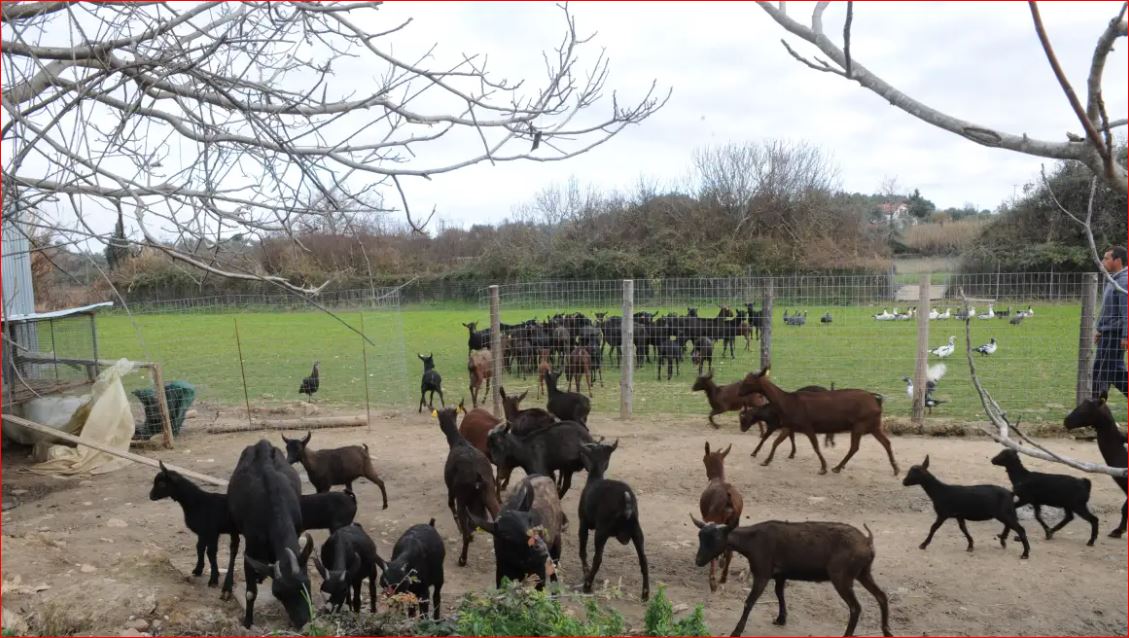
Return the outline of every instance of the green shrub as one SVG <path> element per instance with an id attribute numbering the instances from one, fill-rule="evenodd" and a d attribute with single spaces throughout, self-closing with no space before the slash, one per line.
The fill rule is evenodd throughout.
<path id="1" fill-rule="evenodd" d="M 677 620 L 674 619 L 673 607 L 665 595 L 665 587 L 659 586 L 657 594 L 650 601 L 644 619 L 645 628 L 644 633 L 648 636 L 707 636 L 711 634 L 704 621 L 704 614 L 702 605 L 696 605 L 690 615 Z"/>
<path id="2" fill-rule="evenodd" d="M 613 610 L 601 608 L 596 600 L 589 598 L 584 603 L 584 618 L 579 617 L 563 607 L 560 601 L 568 595 L 554 596 L 545 591 L 539 591 L 506 582 L 500 590 L 483 593 L 472 592 L 466 595 L 460 604 L 455 625 L 456 633 L 469 636 L 497 635 L 502 636 L 564 636 L 583 635 L 592 636 L 623 635 L 624 629 L 622 616 Z"/>

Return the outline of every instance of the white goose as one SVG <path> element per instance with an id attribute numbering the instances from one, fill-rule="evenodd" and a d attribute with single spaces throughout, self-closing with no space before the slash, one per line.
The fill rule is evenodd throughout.
<path id="1" fill-rule="evenodd" d="M 997 351 L 998 346 L 997 342 L 994 337 L 991 338 L 989 343 L 978 346 L 975 350 L 983 356 L 990 355 Z"/>
<path id="2" fill-rule="evenodd" d="M 931 308 L 929 312 L 928 318 L 931 320 L 937 320 L 940 316 L 940 312 L 935 308 Z"/>
<path id="3" fill-rule="evenodd" d="M 995 318 L 995 315 L 992 303 L 989 303 L 988 310 L 986 313 L 978 315 L 977 316 L 978 319 L 986 320 Z"/>
<path id="4" fill-rule="evenodd" d="M 895 315 L 890 313 L 887 308 L 883 308 L 882 313 L 873 315 L 873 319 L 880 321 L 886 321 L 893 320 Z"/>
<path id="5" fill-rule="evenodd" d="M 938 316 L 938 320 L 949 320 L 952 316 L 951 307 L 946 307 L 946 310 Z"/>
<path id="6" fill-rule="evenodd" d="M 935 348 L 928 351 L 932 354 L 940 358 L 945 358 L 953 354 L 955 350 L 955 336 L 950 336 L 947 344 Z"/>

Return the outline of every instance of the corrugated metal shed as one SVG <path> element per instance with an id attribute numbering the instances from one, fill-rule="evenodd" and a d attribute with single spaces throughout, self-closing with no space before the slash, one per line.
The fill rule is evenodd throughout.
<path id="1" fill-rule="evenodd" d="M 35 312 L 35 299 L 31 268 L 30 245 L 27 235 L 13 223 L 5 220 L 0 227 L 2 238 L 2 289 L 5 314 L 29 314 Z"/>

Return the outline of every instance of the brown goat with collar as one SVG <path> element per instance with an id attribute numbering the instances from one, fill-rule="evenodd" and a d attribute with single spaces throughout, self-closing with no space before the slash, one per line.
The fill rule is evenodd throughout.
<path id="1" fill-rule="evenodd" d="M 739 524 L 743 508 L 743 499 L 734 486 L 725 480 L 724 461 L 731 450 L 732 444 L 724 450 L 710 451 L 710 444 L 706 441 L 704 461 L 708 483 L 700 498 L 700 511 L 704 521 L 735 527 Z M 716 591 L 719 583 L 726 583 L 733 551 L 727 548 L 723 556 L 720 579 L 715 578 L 716 559 L 710 561 L 709 585 L 711 591 Z"/>

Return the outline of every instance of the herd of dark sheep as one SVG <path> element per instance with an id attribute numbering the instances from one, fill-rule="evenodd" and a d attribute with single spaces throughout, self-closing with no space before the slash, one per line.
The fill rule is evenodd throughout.
<path id="1" fill-rule="evenodd" d="M 380 487 L 385 509 L 389 498 L 366 445 L 313 450 L 309 434 L 300 439 L 283 438 L 285 451 L 262 440 L 242 451 L 225 495 L 208 493 L 162 465 L 153 483 L 151 499 L 171 498 L 183 508 L 186 526 L 198 536 L 195 575 L 202 575 L 205 553 L 211 563 L 210 587 L 218 583 L 216 558 L 219 536 L 231 535 L 231 554 L 220 597 L 231 597 L 235 558 L 243 538 L 246 588 L 245 626 L 252 627 L 257 585 L 270 577 L 272 592 L 297 628 L 311 619 L 309 559 L 312 555 L 327 608 L 360 611 L 364 581 L 368 581 L 369 611 L 377 610 L 377 588 L 386 596 L 410 594 L 409 614 L 440 615 L 446 548 L 433 519 L 406 528 L 387 559 L 355 518 L 359 506 L 350 484 L 363 476 Z M 480 530 L 493 536 L 496 585 L 533 577 L 537 588 L 556 581 L 564 534 L 571 524 L 578 535 L 583 592 L 591 592 L 609 539 L 635 546 L 642 579 L 641 600 L 650 596 L 649 572 L 640 513 L 646 506 L 628 483 L 615 478 L 610 459 L 620 446 L 588 430 L 589 399 L 583 393 L 557 389 L 557 371 L 545 375 L 549 391 L 545 408 L 519 406 L 528 393 L 509 395 L 499 387 L 506 415 L 500 419 L 484 409 L 460 405 L 431 410 L 449 447 L 443 471 L 450 511 L 462 538 L 457 565 L 465 567 L 472 536 Z M 830 582 L 850 611 L 845 635 L 853 635 L 862 609 L 852 587 L 857 580 L 879 603 L 883 635 L 890 635 L 888 598 L 871 575 L 876 553 L 873 533 L 840 522 L 785 522 L 772 520 L 739 527 L 744 502 L 739 489 L 725 479 L 724 462 L 733 447 L 713 451 L 706 443 L 704 461 L 707 482 L 699 502 L 697 566 L 710 564 L 709 589 L 726 581 L 734 552 L 748 560 L 752 586 L 733 636 L 743 633 L 751 608 L 772 580 L 780 608 L 775 624 L 786 623 L 785 585 L 788 580 Z M 857 450 L 862 436 L 869 433 L 885 447 L 895 476 L 900 470 L 882 426 L 882 397 L 869 391 L 809 386 L 789 392 L 774 385 L 766 368 L 727 386 L 717 387 L 709 374 L 698 378 L 693 388 L 707 392 L 710 424 L 718 413 L 740 411 L 741 430 L 762 426 L 759 448 L 774 431 L 779 433 L 773 448 L 798 433 L 809 438 L 824 472 L 828 471 L 816 435 L 850 434 L 850 449 L 832 471 L 840 472 Z M 991 462 L 1005 469 L 1010 485 L 949 485 L 933 473 L 929 457 L 906 473 L 902 485 L 923 487 L 937 514 L 921 547 L 924 551 L 946 519 L 954 519 L 974 551 L 966 522 L 995 520 L 1004 527 L 997 538 L 1005 548 L 1010 534 L 1023 545 L 1022 559 L 1032 550 L 1016 509 L 1031 504 L 1048 540 L 1076 515 L 1090 524 L 1089 545 L 1095 544 L 1099 522 L 1087 506 L 1092 486 L 1089 479 L 1028 471 L 1014 451 L 1005 448 Z M 1066 428 L 1094 427 L 1102 456 L 1110 467 L 1126 467 L 1126 436 L 1117 428 L 1104 396 L 1080 404 L 1064 421 Z M 574 522 L 561 509 L 574 473 L 586 473 Z M 1062 508 L 1067 516 L 1052 529 L 1042 520 L 1042 507 Z M 425 363 L 424 390 L 440 385 L 430 357 L 419 356 Z M 304 495 L 294 464 L 301 464 L 317 493 Z M 330 533 L 317 554 L 309 530 L 326 529 Z M 480 350 L 486 339 L 469 324 L 471 351 Z M 656 334 L 681 335 L 686 325 L 669 322 Z M 521 468 L 526 476 L 505 494 L 514 468 Z M 1108 535 L 1119 539 L 1126 529 L 1126 505 L 1119 526 Z M 560 327 L 584 327 L 577 317 L 561 317 Z M 594 558 L 588 563 L 588 534 L 594 534 Z M 561 344 L 555 351 L 559 362 L 569 349 Z M 522 335 L 539 334 L 530 323 Z M 1123 492 L 1127 480 L 1115 478 Z"/>

